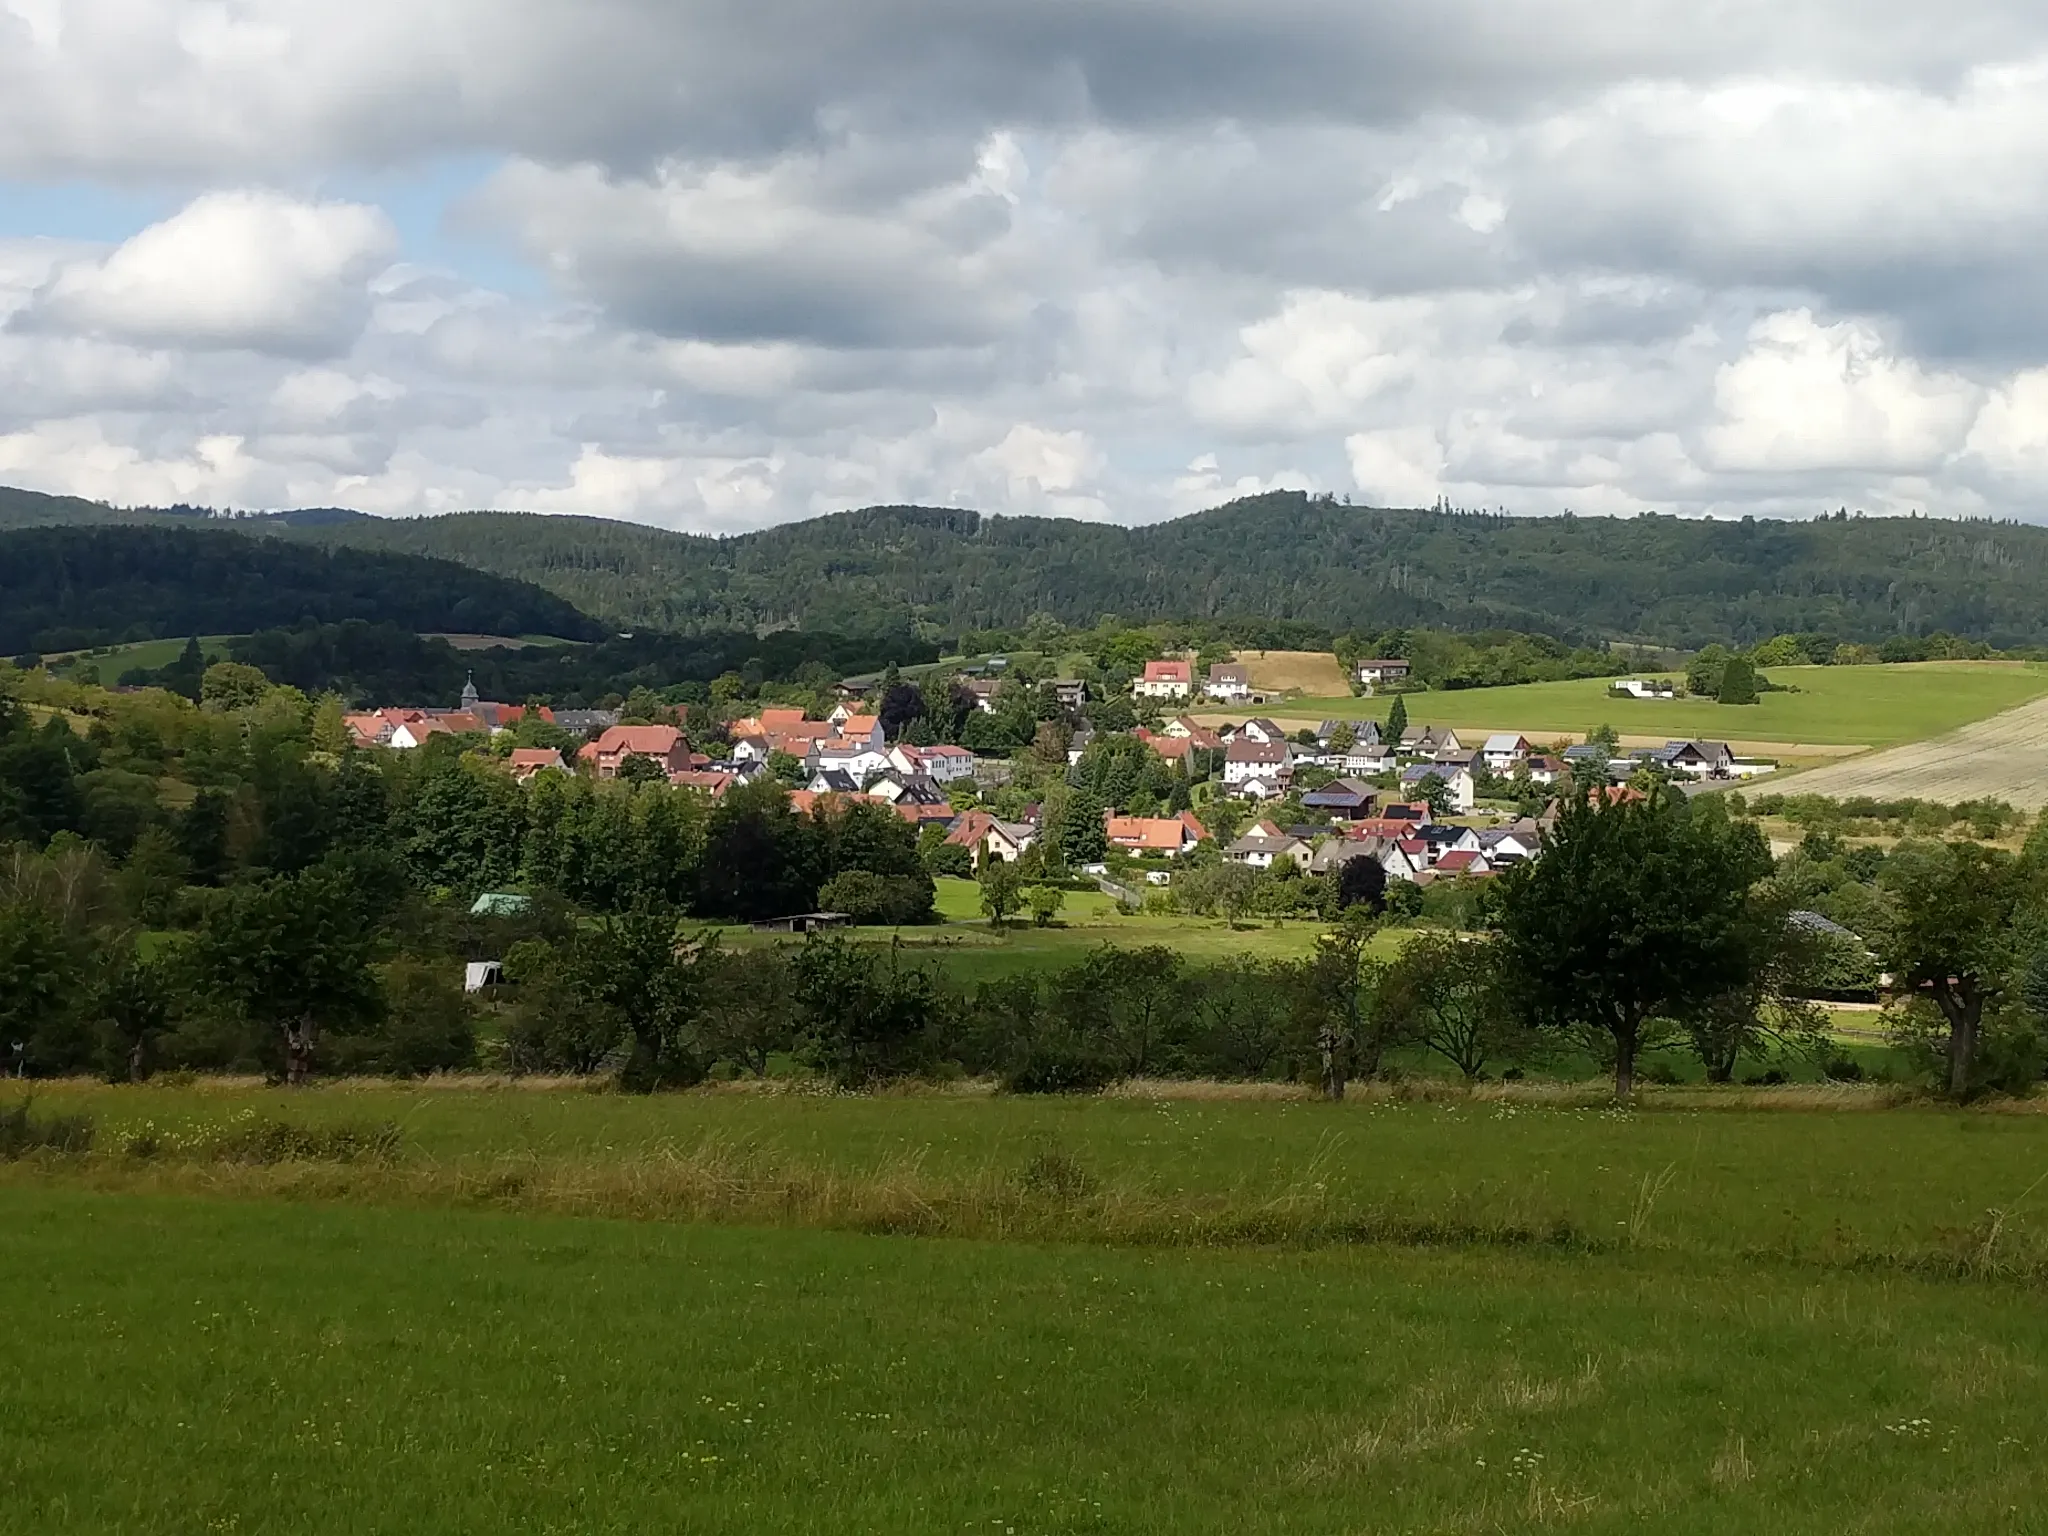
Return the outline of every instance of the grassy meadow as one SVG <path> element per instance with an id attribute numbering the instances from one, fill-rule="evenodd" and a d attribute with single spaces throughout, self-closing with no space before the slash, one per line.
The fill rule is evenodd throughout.
<path id="1" fill-rule="evenodd" d="M 1723 706 L 1712 700 L 1641 700 L 1609 697 L 1608 678 L 1405 695 L 1410 722 L 1479 730 L 1517 731 L 1535 737 L 1580 736 L 1605 723 L 1625 736 L 1708 738 L 1785 744 L 1886 746 L 1937 735 L 2048 694 L 2048 666 L 1997 662 L 1935 662 L 1854 667 L 1774 667 L 1766 670 L 1771 680 L 1792 691 L 1765 693 L 1754 706 Z M 1268 712 L 1284 719 L 1384 718 L 1390 700 L 1345 697 L 1291 699 Z"/>
<path id="2" fill-rule="evenodd" d="M 110 646 L 99 652 L 85 651 L 68 653 L 61 664 L 52 664 L 58 675 L 70 676 L 85 666 L 98 666 L 104 683 L 111 684 L 123 673 L 134 668 L 159 669 L 176 661 L 187 644 L 187 637 L 176 637 Z M 226 659 L 229 636 L 199 636 L 202 650 L 209 661 Z"/>
<path id="3" fill-rule="evenodd" d="M 1167 945 L 1196 965 L 1245 956 L 1261 959 L 1298 959 L 1313 952 L 1315 935 L 1324 927 L 1317 921 L 1255 921 L 1234 929 L 1224 919 L 1123 913 L 1114 899 L 1099 891 L 1067 891 L 1055 925 L 1038 929 L 1020 914 L 999 930 L 989 925 L 980 907 L 981 887 L 973 880 L 944 878 L 937 880 L 939 925 L 893 929 L 863 928 L 854 934 L 861 942 L 886 943 L 899 939 L 912 959 L 929 963 L 961 985 L 1071 965 L 1105 942 L 1125 947 Z M 739 928 L 726 930 L 727 942 L 743 947 L 773 941 Z M 1401 936 L 1390 931 L 1375 942 L 1389 954 Z"/>
<path id="4" fill-rule="evenodd" d="M 243 1531 L 1142 1532 L 1578 1531 L 2001 1532 L 2024 1529 L 2048 1492 L 2039 1428 L 2048 1400 L 2048 1215 L 2028 1195 L 2048 1159 L 2048 1116 L 1887 1107 L 1869 1090 L 1651 1094 L 1637 1112 L 1512 1098 L 1314 1101 L 1127 1096 L 1055 1101 L 702 1093 L 645 1100 L 566 1090 L 337 1086 L 290 1094 L 213 1085 L 49 1088 L 37 1108 L 94 1114 L 100 1150 L 0 1163 L 0 1285 L 17 1318 L 0 1384 L 0 1529 L 22 1533 Z M 202 1133 L 252 1114 L 402 1127 L 388 1160 L 265 1162 L 204 1155 Z M 152 1157 L 125 1149 L 146 1122 L 163 1138 Z"/>

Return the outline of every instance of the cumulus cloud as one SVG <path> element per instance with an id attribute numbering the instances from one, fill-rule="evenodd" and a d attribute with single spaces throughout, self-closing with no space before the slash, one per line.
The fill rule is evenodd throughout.
<path id="1" fill-rule="evenodd" d="M 266 192 L 219 192 L 203 195 L 170 218 L 148 227 L 106 254 L 64 262 L 15 317 L 16 328 L 198 350 L 239 349 L 287 356 L 324 357 L 349 350 L 369 314 L 368 280 L 391 258 L 396 240 L 390 222 L 378 209 L 357 204 L 308 204 Z"/>
<path id="2" fill-rule="evenodd" d="M 1744 355 L 1720 368 L 1714 391 L 1720 418 L 1705 433 L 1710 467 L 1741 472 L 1875 470 L 1924 474 L 1960 447 L 1976 410 L 1978 390 L 1962 377 L 1927 373 L 1911 361 L 1891 357 L 1871 326 L 1854 322 L 1823 326 L 1804 309 L 1767 317 L 1756 324 Z"/>
<path id="3" fill-rule="evenodd" d="M 757 0 L 751 5 L 549 0 L 0 0 L 0 178 L 138 190 L 181 211 L 120 241 L 0 240 L 0 474 L 61 490 L 255 504 L 346 501 L 398 513 L 476 504 L 603 512 L 726 530 L 867 502 L 924 500 L 1077 516 L 1151 519 L 1279 485 L 1526 511 L 1805 512 L 1842 503 L 2035 516 L 2048 475 L 2048 302 L 2035 259 L 2048 227 L 2048 11 L 2013 0 L 1735 0 L 1728 5 L 1452 0 L 1425 8 L 1319 0 Z M 454 207 L 419 206 L 450 165 L 466 167 Z"/>

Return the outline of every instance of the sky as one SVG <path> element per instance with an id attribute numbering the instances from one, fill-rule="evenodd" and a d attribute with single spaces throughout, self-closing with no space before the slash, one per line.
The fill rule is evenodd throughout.
<path id="1" fill-rule="evenodd" d="M 0 482 L 129 503 L 348 507 L 395 515 L 482 508 L 591 513 L 715 533 L 895 501 L 1144 523 L 1282 486 L 1397 507 L 1449 503 L 1527 513 L 1804 516 L 1827 510 L 2048 519 L 2048 12 L 2030 0 L 1431 0 L 204 0 L 0 0 Z"/>

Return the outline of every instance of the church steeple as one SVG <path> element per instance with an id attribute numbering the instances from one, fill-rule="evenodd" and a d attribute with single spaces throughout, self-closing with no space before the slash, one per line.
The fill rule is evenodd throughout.
<path id="1" fill-rule="evenodd" d="M 474 684 L 473 673 L 470 673 L 461 694 L 460 704 L 462 709 L 467 710 L 472 708 L 480 702 L 480 696 Z"/>

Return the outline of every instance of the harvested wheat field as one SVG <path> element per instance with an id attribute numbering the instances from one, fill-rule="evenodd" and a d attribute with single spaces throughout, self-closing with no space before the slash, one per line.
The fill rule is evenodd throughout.
<path id="1" fill-rule="evenodd" d="M 1950 804 L 1978 798 L 1996 798 L 2030 812 L 2048 806 L 2048 699 L 2033 701 L 1934 738 L 1888 749 L 1807 772 L 1785 782 L 1786 791 L 1846 798 L 1860 795 L 1884 799 L 1912 797 Z"/>
<path id="2" fill-rule="evenodd" d="M 1266 651 L 1250 650 L 1237 653 L 1236 660 L 1247 668 L 1251 684 L 1257 690 L 1271 692 L 1293 691 L 1313 696 L 1348 695 L 1351 681 L 1332 653 L 1322 652 L 1270 650 Z"/>

